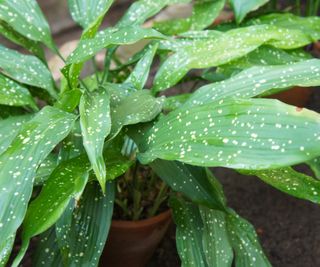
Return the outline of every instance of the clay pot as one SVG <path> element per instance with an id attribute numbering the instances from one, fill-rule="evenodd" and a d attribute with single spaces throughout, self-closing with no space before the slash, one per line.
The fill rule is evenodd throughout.
<path id="1" fill-rule="evenodd" d="M 312 89 L 310 88 L 297 87 L 293 87 L 292 89 L 268 96 L 268 98 L 278 99 L 279 100 L 285 103 L 296 106 L 301 107 L 305 107 L 306 104 L 312 93 Z"/>
<path id="2" fill-rule="evenodd" d="M 163 238 L 170 224 L 172 219 L 170 210 L 148 219 L 137 221 L 117 221 L 115 220 L 112 222 L 107 242 L 100 262 L 100 266 L 107 267 L 144 267 L 150 259 L 160 242 Z"/>

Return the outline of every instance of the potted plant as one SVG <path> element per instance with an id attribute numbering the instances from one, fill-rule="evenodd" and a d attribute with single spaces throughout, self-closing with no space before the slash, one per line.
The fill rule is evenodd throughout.
<path id="1" fill-rule="evenodd" d="M 198 266 L 231 266 L 233 261 L 238 266 L 270 266 L 252 225 L 228 207 L 221 185 L 208 168 L 220 166 L 230 168 L 249 175 L 254 175 L 278 189 L 296 197 L 319 203 L 320 186 L 318 180 L 295 171 L 290 166 L 303 162 L 317 163 L 314 159 L 320 156 L 319 114 L 274 100 L 259 97 L 298 85 L 306 87 L 319 85 L 320 60 L 306 58 L 299 53 L 291 53 L 293 49 L 300 49 L 318 38 L 318 18 L 301 18 L 293 15 L 285 24 L 281 19 L 271 22 L 262 18 L 249 21 L 247 26 L 224 31 L 204 30 L 214 19 L 215 2 L 198 2 L 193 17 L 182 23 L 187 30 L 173 36 L 162 34 L 154 29 L 141 27 L 144 22 L 168 5 L 186 1 L 153 1 L 145 0 L 135 1 L 115 26 L 98 31 L 99 25 L 113 2 L 105 0 L 85 1 L 69 1 L 70 14 L 84 30 L 76 49 L 66 59 L 61 55 L 50 34 L 50 29 L 35 0 L 8 1 L 4 0 L 0 5 L 1 34 L 33 54 L 26 54 L 0 46 L 1 121 L 0 126 L 0 265 L 19 266 L 32 239 L 39 236 L 33 266 L 98 266 L 108 235 L 115 203 L 125 208 L 126 190 L 133 192 L 133 219 L 140 218 L 139 192 L 129 185 L 138 181 L 131 171 L 148 170 L 142 185 L 156 175 L 164 182 L 149 183 L 155 186 L 150 216 L 162 201 L 166 185 L 172 190 L 169 202 L 177 229 L 176 235 L 177 249 L 183 265 Z M 193 93 L 161 96 L 164 91 L 193 77 L 187 73 L 193 69 L 210 70 L 217 67 L 222 69 L 235 60 L 243 60 L 255 53 L 258 61 L 269 59 L 259 50 L 263 46 L 278 52 L 282 61 L 293 56 L 292 64 L 265 64 L 245 67 L 235 75 L 217 82 L 207 82 Z M 65 61 L 60 84 L 55 83 L 48 69 L 42 43 Z M 143 39 L 151 40 L 143 49 L 126 62 L 119 62 L 114 55 L 119 46 L 133 44 Z M 106 52 L 103 70 L 86 77 L 81 76 L 82 66 L 104 48 Z M 150 89 L 144 89 L 155 56 L 160 63 Z M 13 245 L 21 239 L 22 245 L 18 254 L 9 259 Z M 236 16 L 245 16 L 255 5 L 238 10 L 235 5 Z M 118 65 L 110 69 L 112 60 Z M 203 79 L 197 74 L 194 80 Z M 223 8 L 224 0 L 218 7 Z"/>

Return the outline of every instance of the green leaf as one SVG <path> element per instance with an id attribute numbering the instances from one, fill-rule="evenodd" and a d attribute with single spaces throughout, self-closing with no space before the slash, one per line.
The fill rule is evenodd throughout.
<path id="1" fill-rule="evenodd" d="M 226 227 L 226 214 L 220 211 L 209 209 L 205 207 L 199 206 L 199 209 L 203 223 L 203 229 L 202 240 L 204 252 L 209 266 L 229 267 L 232 266 L 233 256 L 233 251 L 229 240 L 229 236 Z"/>
<path id="2" fill-rule="evenodd" d="M 120 131 L 123 126 L 137 124 L 137 123 L 146 122 L 150 121 L 156 117 L 162 110 L 163 98 L 156 98 L 151 95 L 150 90 L 141 90 L 136 92 L 135 92 L 124 98 L 119 101 L 115 107 L 111 111 L 112 127 L 109 139 L 114 137 Z"/>
<path id="3" fill-rule="evenodd" d="M 43 187 L 39 195 L 29 206 L 23 223 L 22 242 L 22 247 L 12 266 L 18 266 L 20 261 L 24 255 L 29 244 L 31 238 L 49 229 L 61 216 L 72 198 L 79 199 L 88 180 L 90 165 L 85 156 L 63 162 L 55 169 Z"/>
<path id="4" fill-rule="evenodd" d="M 171 5 L 181 3 L 188 3 L 192 1 L 190 0 L 165 0 L 161 1 L 145 0 L 138 0 L 140 1 L 136 1 L 132 4 L 124 15 L 117 24 L 117 27 L 125 27 L 133 25 L 140 25 L 146 21 L 149 18 L 155 15 L 162 9 L 168 5 Z"/>
<path id="5" fill-rule="evenodd" d="M 52 267 L 63 267 L 61 254 L 58 246 L 56 238 L 55 227 L 51 227 L 51 228 L 41 235 L 37 245 L 37 249 L 34 253 L 34 258 L 32 261 L 32 265 L 35 267 L 41 267 L 45 266 Z"/>
<path id="6" fill-rule="evenodd" d="M 109 93 L 103 88 L 99 88 L 93 92 L 87 93 L 86 91 L 81 98 L 79 109 L 80 111 L 80 122 L 83 139 L 83 144 L 93 168 L 95 174 L 101 186 L 103 192 L 105 192 L 106 174 L 106 170 L 104 160 L 102 155 L 103 151 L 104 141 L 110 132 L 111 128 L 110 105 Z"/>
<path id="7" fill-rule="evenodd" d="M 143 89 L 144 86 L 148 78 L 152 62 L 158 47 L 158 43 L 156 43 L 149 45 L 149 47 L 145 53 L 136 65 L 135 67 L 128 78 L 127 77 L 126 83 L 132 83 L 135 87 L 136 88 L 140 90 Z"/>
<path id="8" fill-rule="evenodd" d="M 281 191 L 293 196 L 297 198 L 308 200 L 315 203 L 320 204 L 320 181 L 313 178 L 307 175 L 298 172 L 289 167 L 283 168 L 271 170 L 251 171 L 241 171 L 241 173 L 248 175 L 254 175 L 262 180 L 267 183 Z"/>
<path id="9" fill-rule="evenodd" d="M 114 184 L 108 183 L 106 196 L 103 194 L 97 183 L 91 181 L 87 186 L 78 204 L 71 213 L 69 212 L 62 217 L 57 224 L 56 230 L 59 246 L 62 253 L 65 266 L 98 266 L 100 256 L 101 256 L 108 234 L 112 219 L 114 198 Z"/>
<path id="10" fill-rule="evenodd" d="M 204 205 L 208 207 L 224 210 L 225 204 L 225 200 L 221 186 L 212 173 L 203 168 L 189 165 L 178 162 L 161 160 L 157 159 L 149 164 L 149 165 L 157 175 L 171 187 L 174 191 L 181 192 L 195 203 Z"/>
<path id="11" fill-rule="evenodd" d="M 1 34 L 6 38 L 11 41 L 19 45 L 24 47 L 31 52 L 41 59 L 45 59 L 44 51 L 43 50 L 39 42 L 31 40 L 17 32 L 10 26 L 5 22 L 0 20 L 0 34 Z"/>
<path id="12" fill-rule="evenodd" d="M 19 3 L 9 0 L 2 0 L 0 4 L 0 19 L 8 23 L 11 27 L 22 35 L 32 40 L 42 42 L 50 48 L 54 50 L 55 46 L 51 37 L 51 34 L 49 26 L 40 8 L 35 0 L 19 0 Z"/>
<path id="13" fill-rule="evenodd" d="M 0 71 L 4 72 L 6 75 L 19 82 L 44 89 L 50 93 L 50 95 L 56 98 L 57 96 L 55 89 L 54 83 L 50 72 L 41 60 L 33 56 L 28 55 L 24 55 L 13 50 L 4 47 L 0 45 Z"/>
<path id="14" fill-rule="evenodd" d="M 257 9 L 261 6 L 268 2 L 268 0 L 230 0 L 230 2 L 233 8 L 235 15 L 237 23 L 240 23 L 250 11 L 253 11 Z"/>
<path id="15" fill-rule="evenodd" d="M 34 115 L 30 114 L 25 114 L 27 115 L 22 115 L 9 117 L 0 121 L 0 155 L 5 151 L 6 151 L 9 146 L 16 136 L 25 122 L 29 121 L 32 117 Z"/>
<path id="16" fill-rule="evenodd" d="M 229 79 L 216 83 L 206 85 L 198 89 L 187 101 L 184 105 L 185 108 L 197 105 L 210 103 L 219 101 L 234 97 L 249 98 L 268 93 L 268 91 L 277 92 L 294 86 L 311 87 L 320 85 L 320 59 L 312 59 L 286 65 L 270 66 L 261 66 L 253 67 L 243 71 Z"/>
<path id="17" fill-rule="evenodd" d="M 163 107 L 164 110 L 168 110 L 171 111 L 176 109 L 183 105 L 186 101 L 190 98 L 191 94 L 181 94 L 179 95 L 167 97 L 165 99 Z"/>
<path id="18" fill-rule="evenodd" d="M 10 79 L 6 77 L 0 73 L 0 104 L 4 105 L 15 106 L 29 106 L 35 110 L 39 109 L 38 108 L 28 90 L 24 87 Z"/>
<path id="19" fill-rule="evenodd" d="M 74 20 L 84 29 L 88 29 L 92 27 L 97 24 L 98 20 L 100 23 L 101 21 L 113 2 L 113 0 L 68 0 L 68 3 L 71 15 Z"/>
<path id="20" fill-rule="evenodd" d="M 298 16 L 288 13 L 284 14 L 283 12 L 278 14 L 271 14 L 252 19 L 245 24 L 248 25 L 258 25 L 265 24 L 274 25 L 282 28 L 299 30 L 303 32 L 309 36 L 313 41 L 317 41 L 320 37 L 320 18 L 315 16 L 308 17 L 304 17 Z"/>
<path id="21" fill-rule="evenodd" d="M 78 89 L 71 89 L 73 90 L 69 90 L 62 93 L 57 101 L 54 106 L 68 112 L 73 112 L 78 106 L 80 102 L 80 99 L 82 95 L 81 91 Z"/>
<path id="22" fill-rule="evenodd" d="M 98 32 L 94 38 L 81 40 L 78 45 L 76 49 L 70 55 L 67 59 L 67 64 L 84 62 L 84 61 L 89 59 L 96 54 L 102 49 L 107 47 L 111 45 L 127 45 L 135 43 L 140 40 L 145 39 L 163 39 L 166 37 L 153 29 L 142 28 L 139 26 L 129 26 L 124 28 L 108 28 L 105 30 Z"/>
<path id="23" fill-rule="evenodd" d="M 169 160 L 175 160 L 199 166 L 221 166 L 242 169 L 259 169 L 276 168 L 291 165 L 309 160 L 319 155 L 320 147 L 319 125 L 320 117 L 315 112 L 290 106 L 276 100 L 266 99 L 254 99 L 240 100 L 230 99 L 219 103 L 196 106 L 191 109 L 182 107 L 161 118 L 144 136 L 144 140 L 139 158 L 144 164 L 159 158 Z"/>
<path id="24" fill-rule="evenodd" d="M 55 154 L 51 153 L 52 154 L 49 154 L 47 158 L 42 161 L 42 162 L 37 170 L 35 178 L 34 185 L 43 185 L 50 176 L 53 171 L 56 167 L 58 162 L 58 158 Z"/>
<path id="25" fill-rule="evenodd" d="M 15 235 L 10 236 L 12 237 L 7 238 L 9 239 L 3 241 L 2 239 L 0 242 L 0 267 L 5 267 L 8 260 L 10 256 L 13 245 L 14 245 Z"/>
<path id="26" fill-rule="evenodd" d="M 318 158 L 315 158 L 305 163 L 311 168 L 315 175 L 317 179 L 320 179 L 320 158 L 316 157 Z"/>
<path id="27" fill-rule="evenodd" d="M 259 243 L 258 238 L 252 225 L 244 219 L 240 217 L 236 214 L 230 214 L 226 216 L 227 220 L 227 227 L 231 243 L 235 253 L 235 266 L 238 267 L 256 266 L 267 267 L 272 267 L 265 255 Z"/>
<path id="28" fill-rule="evenodd" d="M 169 35 L 174 35 L 185 32 L 191 30 L 201 30 L 211 25 L 217 17 L 223 8 L 225 4 L 226 0 L 201 0 L 195 2 L 193 8 L 192 14 L 190 17 L 181 19 L 176 19 L 165 21 L 155 22 L 153 27 L 157 30 L 164 34 Z"/>
<path id="29" fill-rule="evenodd" d="M 280 28 L 273 25 L 257 25 L 248 27 L 233 29 L 226 32 L 220 32 L 216 34 L 212 34 L 207 33 L 208 38 L 192 39 L 186 42 L 180 41 L 171 41 L 177 43 L 172 45 L 177 51 L 172 55 L 162 64 L 155 77 L 153 91 L 156 92 L 166 89 L 174 85 L 184 77 L 189 70 L 194 69 L 214 67 L 225 64 L 231 61 L 244 56 L 264 44 L 273 46 L 277 48 L 286 49 L 293 49 L 301 47 L 311 43 L 309 35 L 299 30 Z M 234 49 L 234 43 L 237 43 L 237 49 Z"/>
<path id="30" fill-rule="evenodd" d="M 0 200 L 0 240 L 5 240 L 15 233 L 15 232 L 20 225 L 24 217 L 27 208 L 27 204 L 31 196 L 33 184 L 37 168 L 59 142 L 65 138 L 71 129 L 75 118 L 72 114 L 63 112 L 54 108 L 48 106 L 43 109 L 31 120 L 25 123 L 19 133 L 10 146 L 5 152 L 0 155 L 0 187 L 1 191 Z"/>
<path id="31" fill-rule="evenodd" d="M 177 198 L 170 198 L 170 206 L 173 211 L 173 216 L 176 226 L 177 224 L 176 235 L 176 244 L 179 255 L 182 262 L 182 267 L 209 267 L 205 257 L 205 254 L 202 243 L 203 223 L 197 206 Z"/>

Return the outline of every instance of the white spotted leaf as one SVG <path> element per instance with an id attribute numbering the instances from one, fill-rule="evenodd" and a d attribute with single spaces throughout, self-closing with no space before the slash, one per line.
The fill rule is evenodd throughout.
<path id="1" fill-rule="evenodd" d="M 105 14 L 108 10 L 113 2 L 113 0 L 68 0 L 68 3 L 71 15 L 76 22 L 84 29 L 89 29 L 95 25 L 100 23 L 103 18 Z"/>
<path id="2" fill-rule="evenodd" d="M 311 59 L 291 64 L 272 66 L 256 66 L 243 71 L 229 79 L 219 82 L 206 85 L 198 89 L 187 101 L 183 107 L 188 107 L 223 100 L 234 97 L 249 98 L 261 95 L 262 94 L 268 94 L 280 91 L 294 86 L 311 87 L 320 85 L 320 59 Z"/>
<path id="3" fill-rule="evenodd" d="M 1 240 L 0 243 L 0 265 L 1 267 L 5 267 L 7 262 L 9 259 L 11 252 L 12 249 L 14 244 L 15 236 L 16 235 L 14 235 L 5 240 Z"/>
<path id="4" fill-rule="evenodd" d="M 230 99 L 230 100 L 196 106 L 191 109 L 182 107 L 161 118 L 150 130 L 145 133 L 144 140 L 141 144 L 141 153 L 138 158 L 144 163 L 148 163 L 158 158 L 169 160 L 176 160 L 194 165 L 205 166 L 221 166 L 242 169 L 258 169 L 277 168 L 303 162 L 319 156 L 320 144 L 319 128 L 320 116 L 315 112 L 290 106 L 276 100 L 266 99 Z"/>
<path id="5" fill-rule="evenodd" d="M 44 89 L 49 92 L 52 97 L 57 97 L 57 93 L 55 89 L 54 82 L 52 78 L 51 73 L 41 60 L 34 56 L 28 55 L 24 55 L 20 53 L 0 45 L 0 72 L 2 72 L 11 78 L 21 83 L 37 87 Z"/>
<path id="6" fill-rule="evenodd" d="M 5 151 L 7 150 L 11 143 L 17 135 L 24 123 L 31 119 L 33 115 L 31 114 L 24 114 L 26 115 L 13 116 L 0 120 L 0 155 Z"/>
<path id="7" fill-rule="evenodd" d="M 33 98 L 27 88 L 26 88 L 22 86 L 18 83 L 6 77 L 0 73 L 0 104 L 2 105 L 17 106 L 28 106 L 35 110 L 37 110 L 38 109 Z"/>
<path id="8" fill-rule="evenodd" d="M 248 13 L 257 9 L 261 6 L 268 2 L 270 0 L 230 0 L 230 2 L 234 11 L 237 23 L 240 23 L 245 17 Z"/>
<path id="9" fill-rule="evenodd" d="M 151 65 L 158 47 L 158 43 L 154 43 L 150 45 L 149 45 L 144 54 L 138 62 L 126 81 L 126 83 L 132 83 L 135 87 L 136 88 L 140 90 L 143 89 L 144 86 L 148 78 L 150 70 Z"/>
<path id="10" fill-rule="evenodd" d="M 57 239 L 65 266 L 98 266 L 99 260 L 106 242 L 111 222 L 113 211 L 113 205 L 115 193 L 113 183 L 107 183 L 105 196 L 102 192 L 97 183 L 92 182 L 87 185 L 85 190 L 76 207 L 70 207 L 70 210 L 63 215 L 56 225 L 56 229 Z"/>
<path id="11" fill-rule="evenodd" d="M 220 66 L 246 55 L 262 45 L 269 45 L 283 49 L 293 49 L 302 47 L 312 42 L 312 40 L 308 34 L 300 30 L 282 28 L 272 25 L 256 25 L 246 27 L 233 29 L 226 32 L 206 31 L 208 38 L 197 38 L 179 41 L 172 41 L 171 47 L 175 48 L 175 53 L 166 59 L 159 69 L 155 77 L 153 91 L 156 92 L 167 89 L 180 81 L 187 73 L 190 69 L 199 69 Z M 234 43 L 237 43 L 237 49 L 234 49 Z"/>
<path id="12" fill-rule="evenodd" d="M 48 179 L 55 168 L 57 167 L 58 159 L 57 155 L 50 153 L 47 158 L 43 160 L 38 169 L 37 170 L 34 183 L 35 186 L 42 185 L 44 184 L 47 179 Z"/>
<path id="13" fill-rule="evenodd" d="M 22 35 L 32 40 L 42 42 L 50 48 L 54 50 L 55 46 L 51 37 L 51 34 L 49 26 L 36 0 L 19 0 L 18 4 L 17 1 L 6 0 L 2 0 L 0 4 L 0 20 L 2 20 L 9 24 L 10 26 Z"/>
<path id="14" fill-rule="evenodd" d="M 83 144 L 93 168 L 95 174 L 100 184 L 104 193 L 105 188 L 106 178 L 106 169 L 103 157 L 103 151 L 104 141 L 110 132 L 111 128 L 110 103 L 109 95 L 108 91 L 103 88 L 99 88 L 94 91 L 89 93 L 85 92 L 81 97 L 79 109 L 80 109 L 80 120 L 81 130 L 83 138 Z"/>
<path id="15" fill-rule="evenodd" d="M 317 204 L 320 204 L 320 181 L 309 176 L 296 171 L 290 167 L 271 170 L 263 170 L 241 171 L 241 173 L 248 175 L 254 175 L 256 176 L 266 183 L 269 184 L 279 190 L 293 196 L 297 198 L 308 200 Z"/>
<path id="16" fill-rule="evenodd" d="M 36 175 L 36 170 L 41 163 L 61 140 L 65 138 L 71 129 L 75 119 L 74 115 L 59 110 L 48 106 L 43 109 L 31 120 L 25 123 L 14 140 L 6 151 L 0 155 L 0 178 L 1 176 L 0 185 L 1 192 L 0 199 L 0 240 L 5 240 L 15 233 L 22 222 L 26 212 L 28 202 L 31 196 L 34 179 Z"/>

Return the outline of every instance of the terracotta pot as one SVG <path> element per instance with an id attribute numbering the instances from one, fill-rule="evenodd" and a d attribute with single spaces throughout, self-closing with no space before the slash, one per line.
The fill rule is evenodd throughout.
<path id="1" fill-rule="evenodd" d="M 293 87 L 292 89 L 268 96 L 268 98 L 278 99 L 279 100 L 285 103 L 296 106 L 301 107 L 305 107 L 306 104 L 312 93 L 312 89 L 310 88 L 297 87 Z"/>
<path id="2" fill-rule="evenodd" d="M 164 236 L 172 219 L 170 210 L 148 219 L 137 221 L 117 221 L 115 220 L 112 222 L 106 246 L 99 265 L 105 267 L 144 267 L 150 259 L 155 250 Z"/>

